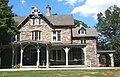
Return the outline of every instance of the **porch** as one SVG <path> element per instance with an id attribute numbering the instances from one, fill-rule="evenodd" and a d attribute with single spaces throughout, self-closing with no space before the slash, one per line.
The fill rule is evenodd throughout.
<path id="1" fill-rule="evenodd" d="M 82 66 L 82 67 L 87 65 L 86 62 L 86 44 L 57 44 L 45 43 L 38 41 L 20 41 L 18 42 L 13 42 L 12 45 L 12 67 L 17 66 L 15 65 L 19 65 L 22 69 L 22 67 L 32 67 L 41 68 L 58 67 L 69 67 Z"/>

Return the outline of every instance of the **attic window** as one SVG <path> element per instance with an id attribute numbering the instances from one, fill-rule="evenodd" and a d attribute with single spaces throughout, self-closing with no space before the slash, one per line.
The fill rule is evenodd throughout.
<path id="1" fill-rule="evenodd" d="M 43 24 L 43 20 L 40 18 L 31 18 L 31 25 L 42 25 Z"/>
<path id="2" fill-rule="evenodd" d="M 82 27 L 78 32 L 80 35 L 85 35 L 86 33 L 86 29 Z"/>

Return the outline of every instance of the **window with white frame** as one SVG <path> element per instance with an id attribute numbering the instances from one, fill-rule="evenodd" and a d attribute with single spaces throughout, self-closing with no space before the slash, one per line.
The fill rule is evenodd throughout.
<path id="1" fill-rule="evenodd" d="M 20 32 L 18 32 L 15 36 L 15 41 L 20 41 Z"/>
<path id="2" fill-rule="evenodd" d="M 32 31 L 32 32 L 31 36 L 32 40 L 41 40 L 41 31 Z"/>
<path id="3" fill-rule="evenodd" d="M 31 21 L 31 25 L 43 25 L 44 22 L 43 21 L 41 18 L 32 18 Z"/>
<path id="4" fill-rule="evenodd" d="M 54 42 L 58 42 L 61 41 L 61 31 L 53 31 L 53 40 Z"/>
<path id="5" fill-rule="evenodd" d="M 82 44 L 86 44 L 86 40 L 80 40 L 81 45 Z"/>
<path id="6" fill-rule="evenodd" d="M 79 31 L 78 33 L 81 35 L 85 35 L 86 33 L 86 29 L 85 29 L 82 27 Z"/>

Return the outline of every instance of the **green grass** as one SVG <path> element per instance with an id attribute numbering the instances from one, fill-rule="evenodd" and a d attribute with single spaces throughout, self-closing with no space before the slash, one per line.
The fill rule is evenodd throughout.
<path id="1" fill-rule="evenodd" d="M 22 71 L 8 72 L 0 72 L 0 77 L 120 77 L 120 70 L 46 70 L 40 71 L 42 70 L 38 71 Z"/>

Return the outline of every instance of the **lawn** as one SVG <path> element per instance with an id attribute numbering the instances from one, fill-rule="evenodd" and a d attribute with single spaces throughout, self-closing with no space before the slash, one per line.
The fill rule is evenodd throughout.
<path id="1" fill-rule="evenodd" d="M 120 77 L 120 70 L 46 70 L 40 71 L 42 70 L 38 71 L 21 71 L 7 72 L 0 72 L 0 77 Z"/>

